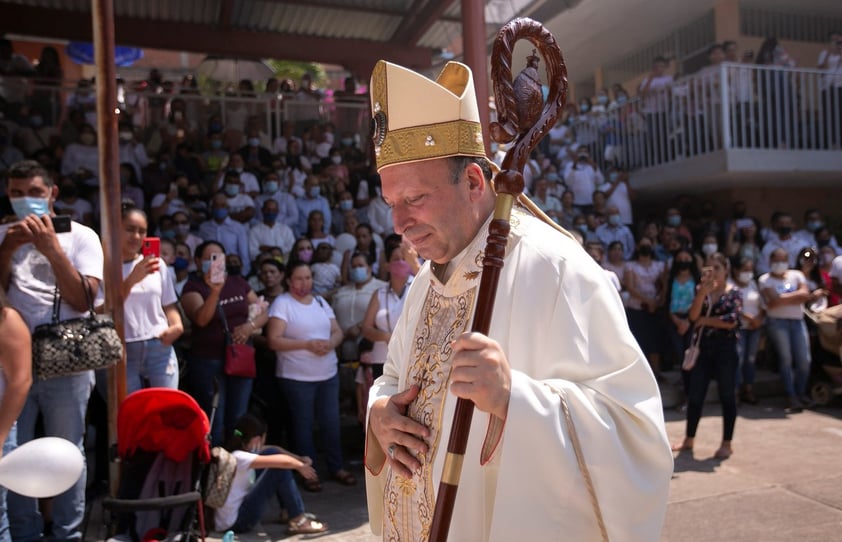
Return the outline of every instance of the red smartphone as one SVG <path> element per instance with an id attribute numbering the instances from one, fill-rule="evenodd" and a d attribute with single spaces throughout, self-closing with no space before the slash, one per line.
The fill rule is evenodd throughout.
<path id="1" fill-rule="evenodd" d="M 148 237 L 144 239 L 142 247 L 141 252 L 144 257 L 150 256 L 160 257 L 160 239 L 156 237 Z"/>

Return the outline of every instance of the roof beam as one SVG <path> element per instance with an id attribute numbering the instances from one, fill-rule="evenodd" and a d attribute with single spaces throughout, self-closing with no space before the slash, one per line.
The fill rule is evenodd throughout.
<path id="1" fill-rule="evenodd" d="M 433 54 L 430 49 L 357 39 L 336 39 L 297 35 L 218 28 L 208 25 L 121 17 L 115 17 L 116 39 L 119 44 L 182 51 L 189 51 L 220 55 L 259 58 L 269 57 L 354 66 L 361 76 L 381 58 L 416 69 L 430 68 Z M 81 12 L 31 7 L 0 2 L 0 20 L 15 20 L 15 33 L 43 36 L 48 28 L 52 37 L 71 40 L 88 41 L 92 40 L 92 21 L 90 12 Z"/>
<path id="2" fill-rule="evenodd" d="M 437 20 L 441 18 L 445 11 L 453 4 L 454 0 L 416 0 L 412 7 L 394 34 L 390 43 L 400 46 L 412 46 L 416 44 L 427 31 Z"/>

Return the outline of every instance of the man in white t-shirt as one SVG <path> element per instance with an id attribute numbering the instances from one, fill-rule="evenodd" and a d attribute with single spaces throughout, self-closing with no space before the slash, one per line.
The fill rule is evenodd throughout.
<path id="1" fill-rule="evenodd" d="M 240 174 L 233 170 L 225 172 L 223 189 L 226 196 L 230 217 L 235 220 L 246 225 L 255 215 L 255 204 L 253 199 L 248 195 L 242 192 L 245 188 L 241 181 Z"/>
<path id="2" fill-rule="evenodd" d="M 580 212 L 585 213 L 591 212 L 593 205 L 593 194 L 597 186 L 604 182 L 604 177 L 590 157 L 590 154 L 586 146 L 580 146 L 577 153 L 577 162 L 570 165 L 564 174 L 564 181 L 569 190 L 573 193 L 574 199 L 574 205 Z"/>
<path id="3" fill-rule="evenodd" d="M 227 172 L 232 170 L 236 172 L 243 187 L 242 191 L 251 197 L 257 196 L 260 191 L 259 183 L 255 175 L 249 172 L 244 170 L 244 161 L 242 156 L 237 152 L 229 154 L 228 170 L 221 173 L 216 184 L 216 190 L 223 190 Z"/>
<path id="4" fill-rule="evenodd" d="M 255 260 L 260 253 L 267 251 L 274 247 L 280 248 L 286 259 L 295 241 L 295 237 L 290 227 L 279 221 L 279 208 L 276 200 L 269 198 L 264 201 L 262 208 L 262 222 L 255 224 L 250 228 L 248 236 L 249 240 L 249 252 L 251 259 Z"/>
<path id="5" fill-rule="evenodd" d="M 58 195 L 58 188 L 41 165 L 34 161 L 24 161 L 13 164 L 8 173 L 8 194 L 13 208 L 20 221 L 9 227 L 0 245 L 0 280 L 7 291 L 9 303 L 22 314 L 31 332 L 37 326 L 51 321 L 54 296 L 57 289 L 61 291 L 61 319 L 81 318 L 89 309 L 87 288 L 96 296 L 103 276 L 103 253 L 99 238 L 93 230 L 73 221 L 69 232 L 57 233 L 53 226 L 53 203 Z M 93 371 L 34 381 L 23 410 L 17 421 L 19 445 L 34 439 L 36 421 L 40 414 L 44 421 L 45 435 L 63 438 L 75 444 L 84 456 L 85 416 L 89 397 L 94 383 Z M 85 507 L 85 471 L 73 487 L 52 500 L 52 537 L 65 540 L 81 539 L 81 528 Z M 12 538 L 16 540 L 36 540 L 42 538 L 44 522 L 33 499 L 9 493 L 8 504 Z"/>

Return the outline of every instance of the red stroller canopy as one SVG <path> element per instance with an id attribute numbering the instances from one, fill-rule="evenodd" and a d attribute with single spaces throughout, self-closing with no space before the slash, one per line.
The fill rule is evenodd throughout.
<path id="1" fill-rule="evenodd" d="M 192 397 L 182 391 L 165 388 L 148 388 L 131 393 L 120 405 L 117 424 L 118 438 L 118 452 L 121 457 L 131 456 L 137 449 L 153 452 L 163 452 L 166 457 L 176 462 L 182 462 L 196 449 L 200 462 L 207 463 L 210 459 L 210 451 L 207 437 L 210 430 L 208 417 Z"/>

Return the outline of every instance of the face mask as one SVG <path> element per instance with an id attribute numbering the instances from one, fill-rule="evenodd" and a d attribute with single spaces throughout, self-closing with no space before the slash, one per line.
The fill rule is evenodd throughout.
<path id="1" fill-rule="evenodd" d="M 788 262 L 775 262 L 770 264 L 770 271 L 774 274 L 782 274 L 786 272 L 789 268 Z"/>
<path id="2" fill-rule="evenodd" d="M 337 165 L 341 163 L 342 159 L 341 160 L 341 156 L 333 156 L 332 155 L 331 160 L 332 163 Z"/>
<path id="3" fill-rule="evenodd" d="M 653 248 L 651 246 L 647 245 L 643 245 L 638 248 L 638 254 L 641 256 L 647 257 L 651 256 L 653 252 Z"/>
<path id="4" fill-rule="evenodd" d="M 823 222 L 820 220 L 812 220 L 814 221 L 809 221 L 806 225 L 807 229 L 812 232 L 814 232 L 823 226 Z"/>
<path id="5" fill-rule="evenodd" d="M 580 232 L 585 233 L 588 231 L 588 227 L 586 223 L 582 223 L 574 226 L 580 231 Z"/>
<path id="6" fill-rule="evenodd" d="M 228 275 L 233 276 L 239 276 L 241 273 L 242 267 L 239 265 L 232 265 L 230 266 L 226 266 L 226 270 Z"/>
<path id="7" fill-rule="evenodd" d="M 248 145 L 252 147 L 258 147 L 260 143 L 260 139 L 258 138 L 249 138 L 248 141 Z"/>
<path id="8" fill-rule="evenodd" d="M 590 107 L 590 106 L 586 104 L 582 104 L 580 107 L 580 112 L 582 113 L 586 113 L 589 111 Z"/>
<path id="9" fill-rule="evenodd" d="M 709 255 L 715 253 L 717 250 L 717 244 L 713 243 L 707 243 L 702 246 L 702 251 L 705 255 Z"/>
<path id="10" fill-rule="evenodd" d="M 601 95 L 597 97 L 597 100 L 598 104 L 602 105 L 606 105 L 608 103 L 608 99 L 607 96 Z"/>
<path id="11" fill-rule="evenodd" d="M 238 173 L 242 173 L 244 169 L 242 168 L 244 167 L 236 167 L 238 168 L 234 168 L 234 172 L 235 171 Z"/>
<path id="12" fill-rule="evenodd" d="M 30 125 L 35 128 L 39 128 L 44 125 L 43 124 L 43 117 L 39 116 L 34 116 L 30 117 Z"/>
<path id="13" fill-rule="evenodd" d="M 230 184 L 230 183 L 225 185 L 225 192 L 229 197 L 233 197 L 237 196 L 240 192 L 240 184 Z"/>
<path id="14" fill-rule="evenodd" d="M 24 197 L 20 197 L 18 198 L 10 198 L 11 205 L 17 217 L 21 220 L 32 214 L 33 214 L 39 217 L 49 214 L 49 198 Z"/>
<path id="15" fill-rule="evenodd" d="M 180 121 L 182 120 L 184 115 L 182 111 L 173 111 L 173 119 L 176 121 Z"/>
<path id="16" fill-rule="evenodd" d="M 162 237 L 166 239 L 174 239 L 176 235 L 176 231 L 173 229 L 170 229 L 166 230 L 162 230 L 161 233 L 161 237 Z"/>
<path id="17" fill-rule="evenodd" d="M 312 198 L 318 197 L 320 194 L 321 190 L 320 186 L 313 186 L 308 189 L 308 195 Z"/>
<path id="18" fill-rule="evenodd" d="M 353 143 L 353 139 L 351 138 L 342 138 L 341 140 L 341 144 L 344 146 L 351 146 Z"/>
<path id="19" fill-rule="evenodd" d="M 174 261 L 173 265 L 174 271 L 182 271 L 188 268 L 190 262 L 185 258 L 177 256 Z"/>
<path id="20" fill-rule="evenodd" d="M 609 179 L 612 183 L 617 181 L 619 177 L 619 173 L 615 171 L 612 171 L 609 175 Z"/>
<path id="21" fill-rule="evenodd" d="M 671 226 L 676 227 L 680 225 L 681 223 L 681 216 L 679 215 L 672 215 L 668 217 L 667 218 L 667 224 Z"/>
<path id="22" fill-rule="evenodd" d="M 738 279 L 740 283 L 745 284 L 749 283 L 752 279 L 753 277 L 753 273 L 749 271 L 750 272 L 740 272 L 738 275 Z"/>
<path id="23" fill-rule="evenodd" d="M 627 97 L 623 95 L 619 95 L 616 100 L 618 105 L 624 105 L 626 102 L 627 104 Z"/>
<path id="24" fill-rule="evenodd" d="M 693 263 L 688 261 L 680 261 L 676 262 L 676 270 L 679 271 L 691 270 L 692 268 Z"/>
<path id="25" fill-rule="evenodd" d="M 620 215 L 614 214 L 613 214 L 608 217 L 608 223 L 611 225 L 616 226 L 620 224 L 621 219 Z"/>
<path id="26" fill-rule="evenodd" d="M 778 230 L 780 236 L 785 236 L 789 235 L 792 231 L 792 227 L 780 227 Z"/>
<path id="27" fill-rule="evenodd" d="M 313 255 L 313 249 L 300 249 L 297 253 L 300 260 L 308 264 L 311 260 Z"/>
<path id="28" fill-rule="evenodd" d="M 222 147 L 222 143 L 224 143 L 220 140 L 212 140 L 211 143 L 211 147 L 216 150 L 221 149 Z"/>
<path id="29" fill-rule="evenodd" d="M 176 233 L 179 235 L 185 236 L 189 234 L 190 230 L 190 224 L 178 224 L 174 227 L 176 228 Z"/>
<path id="30" fill-rule="evenodd" d="M 360 284 L 364 282 L 368 279 L 368 270 L 364 267 L 355 267 L 350 269 L 349 276 L 350 280 L 356 284 Z"/>
<path id="31" fill-rule="evenodd" d="M 206 275 L 209 271 L 210 270 L 211 260 L 202 260 L 201 268 L 202 270 L 202 274 Z"/>
<path id="32" fill-rule="evenodd" d="M 399 261 L 390 262 L 389 266 L 390 268 L 389 270 L 392 277 L 401 280 L 405 279 L 409 276 L 411 271 L 409 263 L 403 260 L 397 260 Z"/>
<path id="33" fill-rule="evenodd" d="M 228 209 L 226 208 L 218 208 L 213 210 L 213 215 L 216 220 L 223 220 L 228 217 Z"/>
<path id="34" fill-rule="evenodd" d="M 312 292 L 312 286 L 301 288 L 294 287 L 290 285 L 288 290 L 293 294 L 298 297 L 304 297 L 308 295 Z"/>
<path id="35" fill-rule="evenodd" d="M 545 174 L 545 179 L 551 182 L 556 182 L 560 181 L 560 178 L 558 174 L 553 172 L 552 172 Z"/>
<path id="36" fill-rule="evenodd" d="M 341 200 L 339 203 L 339 208 L 344 211 L 347 211 L 353 209 L 353 200 Z"/>
<path id="37" fill-rule="evenodd" d="M 80 139 L 81 143 L 89 146 L 94 144 L 95 140 L 95 135 L 88 132 L 85 133 L 81 134 Z"/>
<path id="38" fill-rule="evenodd" d="M 274 224 L 276 221 L 279 214 L 278 212 L 267 212 L 262 214 L 265 222 L 270 224 Z"/>
<path id="39" fill-rule="evenodd" d="M 119 139 L 124 142 L 128 142 L 132 141 L 133 137 L 133 133 L 129 131 L 121 131 L 119 134 Z"/>
<path id="40" fill-rule="evenodd" d="M 269 194 L 273 194 L 278 191 L 279 187 L 278 181 L 266 181 L 264 184 L 264 193 Z"/>

